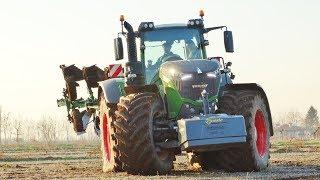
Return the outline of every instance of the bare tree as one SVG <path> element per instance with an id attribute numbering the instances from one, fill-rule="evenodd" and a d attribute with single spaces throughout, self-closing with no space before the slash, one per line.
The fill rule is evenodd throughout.
<path id="1" fill-rule="evenodd" d="M 4 140 L 3 142 L 5 143 L 8 139 L 8 131 L 9 133 L 11 129 L 10 114 L 11 113 L 3 113 L 3 111 L 1 117 L 1 121 L 2 131 L 4 136 L 3 140 Z"/>
<path id="2" fill-rule="evenodd" d="M 281 124 L 285 124 L 300 125 L 303 123 L 303 117 L 301 113 L 297 111 L 292 111 L 285 113 L 277 114 L 276 118 L 279 123 Z"/>
<path id="3" fill-rule="evenodd" d="M 287 122 L 289 122 L 295 125 L 301 125 L 303 122 L 303 117 L 301 113 L 297 111 L 291 111 L 287 113 Z"/>
<path id="4" fill-rule="evenodd" d="M 70 140 L 70 128 L 71 126 L 69 122 L 67 121 L 63 121 L 62 128 L 62 129 L 65 133 L 65 138 L 64 141 L 65 139 L 68 143 Z M 60 138 L 62 138 L 61 135 Z"/>
<path id="5" fill-rule="evenodd" d="M 37 124 L 37 128 L 39 128 L 40 134 L 42 138 L 46 143 L 50 143 L 56 140 L 57 136 L 56 126 L 52 118 L 48 116 L 43 116 L 39 123 Z"/>
<path id="6" fill-rule="evenodd" d="M 29 141 L 34 141 L 36 140 L 36 136 L 34 132 L 34 130 L 36 126 L 35 124 L 27 124 L 26 127 L 26 135 L 25 139 Z"/>
<path id="7" fill-rule="evenodd" d="M 14 118 L 13 121 L 13 128 L 14 130 L 15 140 L 18 144 L 20 141 L 20 137 L 22 134 L 22 128 L 21 117 L 19 116 L 18 118 Z"/>

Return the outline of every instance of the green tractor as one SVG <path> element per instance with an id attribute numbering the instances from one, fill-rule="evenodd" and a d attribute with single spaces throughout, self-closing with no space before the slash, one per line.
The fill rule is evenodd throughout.
<path id="1" fill-rule="evenodd" d="M 227 30 L 226 26 L 204 28 L 203 11 L 200 11 L 200 19 L 190 19 L 187 24 L 176 24 L 156 25 L 152 22 L 142 22 L 137 31 L 121 16 L 122 31 L 114 41 L 116 61 L 124 58 L 122 37 L 126 38 L 128 60 L 124 65 L 123 77 L 111 77 L 116 72 L 121 72 L 111 68 L 102 70 L 95 66 L 88 67 L 81 70 L 73 66 L 61 66 L 67 85 L 64 91 L 64 98 L 57 101 L 59 106 L 67 106 L 69 120 L 73 123 L 76 132 L 84 132 L 89 118 L 93 119 L 97 132 L 100 136 L 104 171 L 125 171 L 129 173 L 153 174 L 170 172 L 173 168 L 173 163 L 176 155 L 187 152 L 191 166 L 200 167 L 204 170 L 219 169 L 230 171 L 259 171 L 267 168 L 270 156 L 270 138 L 273 134 L 271 114 L 267 97 L 263 89 L 255 83 L 235 84 L 231 81 L 234 77 L 230 70 L 231 62 L 225 63 L 222 57 L 207 58 L 206 46 L 210 44 L 203 35 L 214 30 L 224 30 L 224 40 L 226 52 L 233 52 L 233 43 L 232 32 Z M 89 93 L 88 99 L 76 98 L 76 88 L 78 80 L 86 80 Z M 97 96 L 94 95 L 92 88 L 97 88 Z M 87 108 L 81 113 L 78 108 Z M 139 61 L 137 55 L 137 48 L 140 56 Z"/>

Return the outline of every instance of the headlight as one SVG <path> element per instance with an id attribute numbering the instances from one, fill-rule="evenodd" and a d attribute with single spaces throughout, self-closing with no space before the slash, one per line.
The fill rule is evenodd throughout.
<path id="1" fill-rule="evenodd" d="M 175 78 L 176 77 L 180 77 L 176 70 L 172 68 L 170 69 L 167 71 L 166 70 L 162 77 L 165 82 L 169 82 Z"/>
<path id="2" fill-rule="evenodd" d="M 192 78 L 192 74 L 185 74 L 181 75 L 180 79 L 183 81 L 184 81 L 188 80 Z"/>
<path id="3" fill-rule="evenodd" d="M 191 74 L 181 74 L 174 69 L 169 69 L 166 74 L 164 74 L 165 81 L 169 81 L 177 78 L 180 78 L 180 80 L 185 81 L 190 79 L 194 76 Z"/>
<path id="4" fill-rule="evenodd" d="M 176 74 L 176 70 L 175 69 L 171 69 L 170 68 L 169 73 L 171 76 L 175 76 Z"/>
<path id="5" fill-rule="evenodd" d="M 215 78 L 219 75 L 220 71 L 218 68 L 217 70 L 216 70 L 212 72 L 208 72 L 207 75 L 208 78 Z"/>

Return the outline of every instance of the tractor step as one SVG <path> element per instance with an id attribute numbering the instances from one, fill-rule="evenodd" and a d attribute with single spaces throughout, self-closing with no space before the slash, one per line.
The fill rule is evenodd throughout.
<path id="1" fill-rule="evenodd" d="M 214 114 L 207 114 L 209 115 L 197 116 L 190 119 L 184 119 L 178 120 L 179 138 L 179 143 L 182 149 L 186 151 L 198 151 L 196 152 L 205 151 L 210 151 L 232 147 L 240 145 L 246 142 L 246 129 L 244 117 L 240 115 Z"/>

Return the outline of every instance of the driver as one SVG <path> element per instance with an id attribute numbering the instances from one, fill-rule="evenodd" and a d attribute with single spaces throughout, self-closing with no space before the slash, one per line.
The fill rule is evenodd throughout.
<path id="1" fill-rule="evenodd" d="M 162 45 L 164 52 L 164 54 L 158 58 L 155 64 L 153 66 L 151 60 L 148 61 L 147 68 L 151 70 L 152 69 L 157 69 L 161 66 L 160 65 L 167 61 L 178 60 L 182 60 L 182 58 L 178 55 L 171 52 L 171 48 L 172 48 L 173 41 L 169 40 L 162 44 Z"/>
<path id="2" fill-rule="evenodd" d="M 164 54 L 160 57 L 159 57 L 157 62 L 162 64 L 163 63 L 169 60 L 177 60 L 182 59 L 179 55 L 175 54 L 172 52 L 171 51 L 172 45 L 173 43 L 174 42 L 169 40 L 165 42 L 162 46 L 164 50 Z"/>

